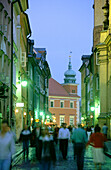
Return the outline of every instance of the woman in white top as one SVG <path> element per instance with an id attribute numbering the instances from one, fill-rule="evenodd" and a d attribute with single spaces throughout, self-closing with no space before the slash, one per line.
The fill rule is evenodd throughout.
<path id="1" fill-rule="evenodd" d="M 15 150 L 15 145 L 13 137 L 8 131 L 8 124 L 6 120 L 3 120 L 1 125 L 0 140 L 0 170 L 8 170 L 10 169 L 12 154 L 14 154 Z"/>

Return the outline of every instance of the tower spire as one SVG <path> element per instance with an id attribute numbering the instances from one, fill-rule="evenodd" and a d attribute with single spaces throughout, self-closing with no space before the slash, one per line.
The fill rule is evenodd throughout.
<path id="1" fill-rule="evenodd" d="M 72 68 L 71 60 L 71 56 L 69 56 L 69 59 L 68 70 L 71 70 Z"/>
<path id="2" fill-rule="evenodd" d="M 64 74 L 65 78 L 64 79 L 64 83 L 75 83 L 76 79 L 76 77 L 75 79 L 76 74 L 74 70 L 72 70 L 71 57 L 71 53 L 73 52 L 70 52 L 69 60 L 68 69 Z"/>

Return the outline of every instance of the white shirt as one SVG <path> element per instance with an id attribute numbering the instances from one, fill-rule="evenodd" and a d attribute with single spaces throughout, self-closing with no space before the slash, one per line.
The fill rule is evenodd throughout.
<path id="1" fill-rule="evenodd" d="M 15 149 L 15 143 L 12 135 L 8 132 L 7 132 L 3 138 L 1 135 L 1 131 L 0 134 L 0 160 L 6 159 L 10 159 L 12 155 L 13 153 L 14 155 Z"/>
<path id="2" fill-rule="evenodd" d="M 22 134 L 25 135 L 30 135 L 30 131 L 28 130 L 23 130 Z"/>
<path id="3" fill-rule="evenodd" d="M 70 134 L 69 129 L 65 128 L 66 129 L 62 128 L 59 130 L 59 133 L 58 138 L 61 139 L 70 139 Z"/>
<path id="4" fill-rule="evenodd" d="M 49 142 L 53 140 L 53 136 L 51 136 L 45 135 L 43 138 L 41 135 L 39 139 L 42 140 L 43 144 L 42 145 L 42 157 L 49 156 L 50 156 L 50 143 L 48 147 L 48 145 L 45 146 L 44 142 Z"/>
<path id="5" fill-rule="evenodd" d="M 40 129 L 38 128 L 36 128 L 36 137 L 39 137 L 40 133 Z"/>

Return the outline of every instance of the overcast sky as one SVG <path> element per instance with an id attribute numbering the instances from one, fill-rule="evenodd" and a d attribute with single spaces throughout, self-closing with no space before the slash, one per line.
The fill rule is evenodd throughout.
<path id="1" fill-rule="evenodd" d="M 27 11 L 29 18 L 31 28 L 32 32 L 32 36 L 31 39 L 34 39 L 35 45 L 33 45 L 37 48 L 46 48 L 47 52 L 47 60 L 49 64 L 51 72 L 52 77 L 57 81 L 60 83 L 64 83 L 64 72 L 67 70 L 68 66 L 70 51 L 72 51 L 71 57 L 72 63 L 72 67 L 73 69 L 76 73 L 76 81 L 79 85 L 78 90 L 78 94 L 81 95 L 81 76 L 79 71 L 78 71 L 82 63 L 81 60 L 81 56 L 86 54 L 89 55 L 91 54 L 91 50 L 93 45 L 93 22 L 94 24 L 93 12 L 94 12 L 92 7 L 93 5 L 93 0 L 29 0 L 29 8 Z"/>

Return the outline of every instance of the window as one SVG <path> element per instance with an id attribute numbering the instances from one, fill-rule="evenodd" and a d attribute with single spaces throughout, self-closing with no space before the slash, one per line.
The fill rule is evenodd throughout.
<path id="1" fill-rule="evenodd" d="M 64 120 L 65 116 L 61 115 L 60 118 L 60 126 L 61 126 L 63 122 L 64 124 Z"/>
<path id="2" fill-rule="evenodd" d="M 64 102 L 62 100 L 60 103 L 60 107 L 63 108 L 64 106 Z"/>
<path id="3" fill-rule="evenodd" d="M 70 122 L 69 123 L 70 125 L 74 125 L 74 116 L 70 116 L 70 121 L 69 119 Z"/>
<path id="4" fill-rule="evenodd" d="M 75 93 L 75 90 L 72 90 L 72 93 Z"/>
<path id="5" fill-rule="evenodd" d="M 70 108 L 74 108 L 74 104 L 72 100 L 70 103 Z"/>
<path id="6" fill-rule="evenodd" d="M 50 107 L 54 107 L 54 101 L 51 101 L 50 103 Z"/>
<path id="7" fill-rule="evenodd" d="M 99 52 L 96 52 L 96 65 L 99 65 Z"/>
<path id="8" fill-rule="evenodd" d="M 99 90 L 99 77 L 96 77 L 96 90 Z"/>

